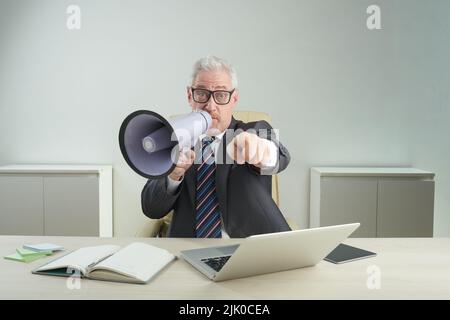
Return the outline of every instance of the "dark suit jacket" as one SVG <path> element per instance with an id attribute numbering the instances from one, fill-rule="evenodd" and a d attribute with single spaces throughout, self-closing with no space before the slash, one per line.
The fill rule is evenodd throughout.
<path id="1" fill-rule="evenodd" d="M 233 137 L 227 132 L 222 139 L 218 154 L 222 156 L 223 164 L 217 164 L 216 173 L 216 187 L 220 210 L 225 231 L 233 238 L 245 237 L 256 234 L 286 231 L 291 230 L 281 212 L 273 200 L 271 195 L 272 179 L 271 175 L 261 175 L 258 168 L 248 164 L 240 165 L 233 163 L 226 153 L 226 142 L 230 142 Z M 174 194 L 167 192 L 167 177 L 148 180 L 142 191 L 141 198 L 142 208 L 145 215 L 153 219 L 158 219 L 163 217 L 174 208 L 174 212 L 169 231 L 169 237 L 195 237 L 195 223 L 196 219 L 195 202 L 195 189 L 197 164 L 193 164 L 186 172 L 182 182 Z M 273 128 L 265 121 L 261 121 L 246 123 L 232 119 L 229 129 L 246 131 L 252 129 L 258 131 L 262 129 L 269 130 Z M 278 164 L 276 169 L 272 174 L 278 173 L 286 168 L 290 160 L 289 152 L 280 142 L 269 134 L 268 138 L 278 146 L 279 152 Z"/>

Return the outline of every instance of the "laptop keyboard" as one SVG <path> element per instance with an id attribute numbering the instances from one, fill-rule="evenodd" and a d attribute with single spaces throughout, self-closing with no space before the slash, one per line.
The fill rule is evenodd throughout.
<path id="1" fill-rule="evenodd" d="M 204 259 L 200 260 L 216 271 L 219 272 L 232 255 L 228 256 L 223 256 L 211 258 Z"/>

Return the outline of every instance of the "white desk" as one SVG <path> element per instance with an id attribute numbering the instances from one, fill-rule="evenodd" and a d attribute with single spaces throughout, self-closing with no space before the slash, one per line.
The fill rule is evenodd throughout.
<path id="1" fill-rule="evenodd" d="M 68 251 L 89 245 L 112 244 L 125 245 L 134 241 L 141 241 L 167 249 L 177 255 L 180 250 L 205 246 L 237 243 L 240 239 L 171 239 L 149 238 L 106 238 L 72 237 L 12 236 L 0 236 L 0 299 L 450 299 L 450 238 L 397 238 L 393 239 L 379 238 L 370 239 L 358 238 L 348 239 L 345 243 L 377 252 L 378 257 L 337 265 L 323 261 L 312 267 L 215 283 L 209 280 L 183 260 L 179 259 L 173 263 L 147 285 L 141 285 L 98 281 L 82 279 L 80 289 L 69 290 L 66 285 L 67 278 L 31 274 L 31 270 L 56 257 L 56 255 L 27 264 L 7 260 L 2 257 L 13 252 L 26 243 L 50 242 L 65 246 Z M 374 265 L 381 271 L 381 289 L 371 289 L 367 287 L 368 267 Z"/>

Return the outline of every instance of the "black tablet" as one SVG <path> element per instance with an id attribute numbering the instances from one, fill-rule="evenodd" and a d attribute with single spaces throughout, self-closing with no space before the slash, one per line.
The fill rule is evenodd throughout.
<path id="1" fill-rule="evenodd" d="M 376 256 L 376 253 L 368 251 L 354 247 L 344 244 L 339 244 L 336 248 L 325 257 L 324 260 L 334 263 L 338 264 L 357 260 L 371 257 Z"/>

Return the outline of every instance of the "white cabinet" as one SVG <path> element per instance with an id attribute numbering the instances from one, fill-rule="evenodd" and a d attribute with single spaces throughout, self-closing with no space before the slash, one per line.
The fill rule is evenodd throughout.
<path id="1" fill-rule="evenodd" d="M 0 235 L 39 235 L 62 236 L 92 236 L 109 237 L 113 236 L 112 189 L 112 166 L 62 165 L 12 165 L 0 167 Z"/>
<path id="2" fill-rule="evenodd" d="M 434 173 L 412 168 L 356 168 L 334 167 L 312 167 L 311 172 L 310 209 L 310 227 L 316 227 L 356 222 L 360 222 L 361 226 L 353 233 L 352 237 L 433 237 L 434 207 Z"/>

